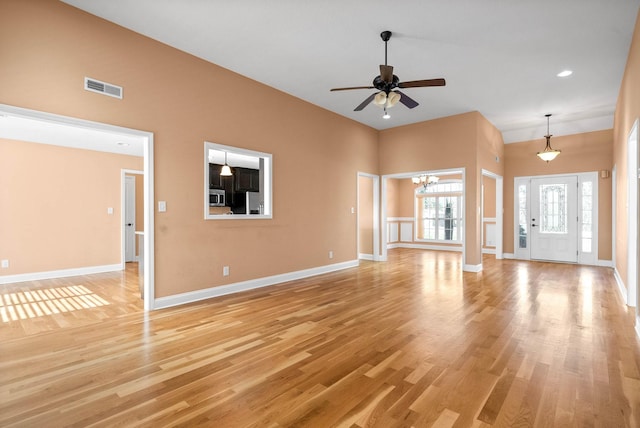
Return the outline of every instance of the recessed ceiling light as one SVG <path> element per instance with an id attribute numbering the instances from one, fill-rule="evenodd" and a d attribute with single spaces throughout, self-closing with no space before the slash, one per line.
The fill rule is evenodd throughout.
<path id="1" fill-rule="evenodd" d="M 117 142 L 117 145 L 124 147 L 130 146 L 129 145 L 129 143 L 125 142 Z"/>
<path id="2" fill-rule="evenodd" d="M 557 77 L 567 77 L 571 75 L 572 75 L 573 71 L 571 70 L 564 70 L 557 74 Z"/>

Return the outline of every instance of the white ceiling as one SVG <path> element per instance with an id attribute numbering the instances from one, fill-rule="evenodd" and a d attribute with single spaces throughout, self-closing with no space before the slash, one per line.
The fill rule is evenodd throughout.
<path id="1" fill-rule="evenodd" d="M 321 1 L 284 0 L 267 2 L 260 0 L 190 0 L 63 0 L 69 4 L 327 109 L 378 129 L 383 129 L 475 110 L 479 111 L 502 132 L 506 143 L 542 137 L 546 130 L 545 113 L 552 113 L 551 133 L 559 135 L 611 128 L 615 106 L 640 0 L 410 0 L 399 2 L 377 0 Z M 447 87 L 405 89 L 406 93 L 421 104 L 412 111 L 399 104 L 390 111 L 392 118 L 384 121 L 381 111 L 372 104 L 359 113 L 352 110 L 373 91 L 328 92 L 333 87 L 370 85 L 384 59 L 384 45 L 379 35 L 382 30 L 392 30 L 388 61 L 402 81 L 444 77 L 447 81 Z M 573 76 L 562 79 L 555 75 L 565 69 L 574 70 Z"/>
<path id="2" fill-rule="evenodd" d="M 92 127 L 74 126 L 52 120 L 47 120 L 29 117 L 14 113 L 13 111 L 7 112 L 0 105 L 0 138 L 22 141 L 90 150 L 142 157 L 144 148 L 144 138 L 122 133 L 96 129 Z"/>
<path id="3" fill-rule="evenodd" d="M 506 143 L 541 138 L 546 132 L 545 113 L 553 113 L 550 132 L 557 136 L 612 128 L 615 106 L 640 0 L 513 0 L 410 0 L 403 3 L 375 0 L 325 1 L 281 0 L 277 2 L 204 0 L 179 1 L 175 0 L 63 0 L 67 3 L 337 113 L 378 129 L 383 129 L 475 110 L 479 111 L 502 132 Z M 0 137 L 142 156 L 141 140 L 122 135 L 65 126 L 18 117 L 0 116 Z M 352 110 L 375 90 L 328 92 L 333 87 L 370 85 L 384 59 L 384 45 L 379 35 L 382 30 L 392 30 L 388 61 L 402 81 L 442 77 L 448 81 L 445 87 L 404 89 L 405 93 L 421 104 L 412 111 L 400 104 L 390 110 L 392 119 L 384 120 L 380 109 L 371 104 L 359 113 Z M 569 68 L 575 73 L 567 78 L 557 78 L 556 73 Z"/>

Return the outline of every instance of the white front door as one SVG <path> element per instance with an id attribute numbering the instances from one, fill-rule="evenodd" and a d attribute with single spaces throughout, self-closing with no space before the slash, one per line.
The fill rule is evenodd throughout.
<path id="1" fill-rule="evenodd" d="M 125 240 L 125 262 L 130 262 L 135 261 L 135 202 L 136 198 L 135 193 L 135 177 L 131 176 L 125 176 L 125 209 L 124 226 L 125 234 L 124 232 Z"/>
<path id="2" fill-rule="evenodd" d="M 577 186 L 578 180 L 577 176 L 564 176 L 560 177 L 536 178 L 531 179 L 531 247 L 531 259 L 562 262 L 578 262 L 578 250 L 577 246 L 578 240 Z"/>

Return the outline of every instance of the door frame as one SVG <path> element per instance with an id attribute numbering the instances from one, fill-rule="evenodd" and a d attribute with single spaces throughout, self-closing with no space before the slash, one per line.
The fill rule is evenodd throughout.
<path id="1" fill-rule="evenodd" d="M 592 256 L 588 257 L 582 254 L 580 238 L 581 236 L 579 224 L 576 235 L 578 252 L 577 264 L 599 265 L 598 248 L 598 231 L 599 205 L 598 201 L 599 197 L 599 176 L 597 171 L 585 172 L 530 176 L 514 177 L 513 225 L 514 237 L 513 243 L 514 247 L 514 258 L 524 260 L 531 260 L 530 232 L 528 236 L 526 249 L 519 249 L 519 227 L 518 185 L 524 181 L 527 183 L 527 204 L 526 208 L 528 217 L 530 218 L 530 203 L 531 187 L 530 183 L 531 179 L 573 176 L 577 176 L 578 180 L 578 188 L 585 179 L 588 179 L 594 183 L 593 190 L 593 200 L 592 222 L 593 226 L 592 245 Z M 577 196 L 577 211 L 580 213 L 581 194 L 578 189 Z"/>
<path id="2" fill-rule="evenodd" d="M 462 242 L 462 271 L 477 272 L 476 266 L 466 265 L 466 231 L 467 227 L 466 218 L 466 196 L 467 192 L 466 173 L 466 167 L 435 170 L 428 170 L 400 173 L 382 175 L 381 190 L 381 225 L 380 229 L 384 234 L 381 238 L 381 242 L 380 261 L 388 261 L 387 250 L 388 242 L 387 230 L 388 232 L 387 213 L 387 179 L 407 179 L 414 176 L 425 175 L 449 175 L 460 174 L 463 185 L 462 204 L 461 209 L 464 214 L 463 219 L 461 238 Z"/>
<path id="3" fill-rule="evenodd" d="M 126 261 L 126 213 L 126 182 L 127 176 L 140 175 L 144 178 L 144 171 L 137 170 L 121 169 L 121 263 L 124 268 Z M 134 232 L 134 260 L 139 261 L 135 252 L 135 229 Z M 134 203 L 134 226 L 135 224 L 135 201 Z"/>
<path id="4" fill-rule="evenodd" d="M 150 132 L 103 123 L 29 109 L 4 104 L 0 104 L 0 114 L 22 117 L 29 119 L 49 122 L 61 125 L 112 133 L 140 138 L 143 148 L 144 194 L 144 229 L 149 232 L 144 234 L 144 277 L 143 281 L 144 293 L 144 311 L 154 310 L 155 304 L 154 251 L 154 140 L 154 134 Z"/>
<path id="5" fill-rule="evenodd" d="M 638 142 L 639 138 L 638 119 L 636 119 L 627 138 L 627 156 L 628 160 L 627 177 L 627 231 L 628 235 L 627 264 L 627 306 L 637 307 L 638 268 L 637 266 L 638 258 L 638 178 L 639 168 L 638 159 L 639 151 Z"/>
<path id="6" fill-rule="evenodd" d="M 482 168 L 481 175 L 494 179 L 495 183 L 495 213 L 496 244 L 495 255 L 496 259 L 503 259 L 504 255 L 503 254 L 503 199 L 503 178 L 504 177 Z M 484 198 L 482 201 L 482 213 L 484 213 Z M 484 223 L 481 226 L 481 232 L 484 233 Z M 484 242 L 484 236 L 481 240 L 481 247 Z"/>
<path id="7" fill-rule="evenodd" d="M 380 176 L 362 172 L 357 172 L 357 192 L 356 223 L 356 228 L 357 258 L 360 259 L 360 219 L 359 215 L 360 193 L 361 192 L 359 178 L 361 177 L 373 179 L 373 196 L 372 200 L 373 218 L 373 261 L 380 261 L 381 258 L 380 249 Z"/>

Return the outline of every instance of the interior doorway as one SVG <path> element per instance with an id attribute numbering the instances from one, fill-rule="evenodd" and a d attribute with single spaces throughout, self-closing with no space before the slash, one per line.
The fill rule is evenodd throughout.
<path id="1" fill-rule="evenodd" d="M 427 189 L 451 181 L 457 182 L 460 188 L 456 190 L 460 195 L 459 212 L 464 214 L 466 201 L 465 168 L 456 168 L 441 170 L 429 170 L 392 174 L 382 176 L 380 209 L 381 213 L 381 253 L 380 260 L 387 261 L 388 249 L 400 247 L 442 251 L 452 251 L 461 253 L 461 260 L 462 270 L 477 272 L 479 267 L 465 264 L 466 256 L 466 243 L 465 238 L 466 230 L 464 218 L 456 223 L 455 243 L 447 242 L 447 235 L 444 231 L 447 227 L 447 211 L 446 200 L 442 200 L 443 204 L 436 203 L 438 208 L 431 210 L 429 203 L 433 201 L 433 196 L 425 203 L 429 206 L 418 207 L 416 189 L 420 187 Z M 435 230 L 431 225 L 437 225 L 443 230 L 441 238 L 435 231 L 435 236 L 426 236 L 420 232 L 421 228 L 428 228 Z M 431 176 L 438 177 L 435 181 L 416 184 L 415 178 Z M 426 218 L 422 215 L 427 211 L 436 213 L 436 218 Z"/>
<path id="2" fill-rule="evenodd" d="M 503 177 L 483 168 L 482 173 L 482 180 L 481 211 L 482 212 L 481 237 L 482 253 L 495 254 L 496 259 L 503 259 L 503 199 Z"/>
<path id="3" fill-rule="evenodd" d="M 136 213 L 135 210 L 136 206 L 135 201 L 136 196 L 135 187 L 135 176 L 125 175 L 124 214 L 123 223 L 125 251 L 124 252 L 124 262 L 134 262 L 136 257 L 135 244 L 135 217 Z"/>
<path id="4" fill-rule="evenodd" d="M 26 138 L 15 135 L 8 135 L 3 132 L 2 137 L 11 139 L 80 148 L 91 140 L 94 145 L 91 150 L 96 150 L 95 141 L 114 136 L 126 141 L 126 145 L 138 144 L 143 157 L 144 189 L 144 229 L 150 232 L 144 235 L 144 272 L 143 276 L 144 302 L 144 310 L 151 310 L 154 306 L 154 276 L 153 191 L 153 133 L 143 131 L 43 112 L 0 104 L 0 117 L 18 120 L 21 126 L 12 128 L 5 126 L 6 130 L 15 134 L 19 131 L 28 131 L 45 127 L 47 132 L 32 132 L 33 137 Z M 43 272 L 38 279 L 61 277 L 77 274 L 75 269 L 64 269 L 59 271 Z M 81 274 L 97 273 L 85 268 Z M 47 142 L 37 140 L 44 136 L 51 139 Z M 84 136 L 85 138 L 68 138 L 73 135 Z M 114 214 L 110 206 L 107 210 L 109 215 Z M 86 138 L 86 134 L 90 134 L 96 138 L 90 139 Z"/>
<path id="5" fill-rule="evenodd" d="M 358 202 L 357 211 L 357 227 L 358 259 L 379 261 L 380 257 L 379 208 L 379 176 L 365 173 L 358 173 L 358 177 L 357 198 Z"/>
<path id="6" fill-rule="evenodd" d="M 143 212 L 144 208 L 143 189 L 143 181 L 144 175 L 143 171 L 129 170 L 123 170 L 123 189 L 122 208 L 123 206 L 122 221 L 123 263 L 140 261 L 138 256 L 141 254 L 138 236 L 143 236 Z"/>

